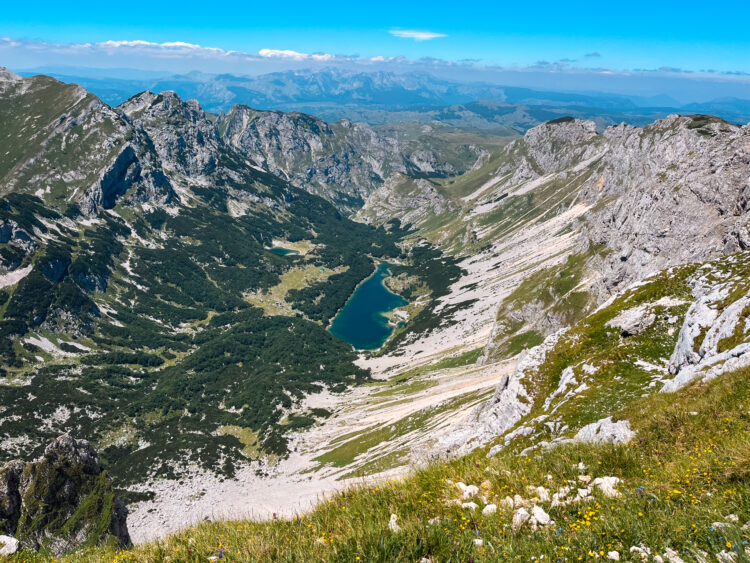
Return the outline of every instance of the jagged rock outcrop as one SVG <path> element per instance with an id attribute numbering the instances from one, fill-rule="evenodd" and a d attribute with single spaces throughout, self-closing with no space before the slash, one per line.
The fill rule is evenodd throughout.
<path id="1" fill-rule="evenodd" d="M 4 67 L 0 67 L 0 83 L 4 82 L 8 83 L 9 82 L 14 82 L 21 79 L 21 77 Z"/>
<path id="2" fill-rule="evenodd" d="M 169 170 L 174 170 L 186 176 L 202 176 L 212 173 L 216 168 L 221 143 L 214 125 L 195 100 L 182 101 L 173 91 L 166 91 L 159 94 L 145 92 L 135 96 L 117 108 L 140 128 L 146 132 L 165 168 Z"/>
<path id="3" fill-rule="evenodd" d="M 167 205 L 176 195 L 170 183 L 162 170 L 154 166 L 154 158 L 146 152 L 142 151 L 137 144 L 129 143 L 116 156 L 110 165 L 102 173 L 100 178 L 82 197 L 79 204 L 82 212 L 87 215 L 94 215 L 98 209 L 112 209 L 119 199 L 125 197 L 129 203 L 146 202 L 152 202 L 161 205 Z M 141 153 L 140 159 L 137 152 Z"/>
<path id="4" fill-rule="evenodd" d="M 71 212 L 69 204 L 76 204 L 84 214 L 93 215 L 101 208 L 111 208 L 119 198 L 126 197 L 137 201 L 152 200 L 164 203 L 174 195 L 161 170 L 161 165 L 155 157 L 151 142 L 121 113 L 105 104 L 79 86 L 62 83 L 45 76 L 10 79 L 6 77 L 0 90 L 4 103 L 0 105 L 0 118 L 4 124 L 0 137 L 0 146 L 8 148 L 0 165 L 0 181 L 3 193 L 15 192 L 33 194 L 61 211 Z"/>
<path id="5" fill-rule="evenodd" d="M 624 337 L 637 335 L 643 332 L 655 322 L 656 318 L 655 314 L 649 311 L 648 305 L 644 305 L 628 309 L 622 312 L 616 317 L 608 322 L 606 326 L 617 327 L 622 331 L 621 333 Z"/>
<path id="6" fill-rule="evenodd" d="M 529 375 L 543 363 L 548 353 L 553 349 L 565 331 L 562 330 L 546 338 L 542 344 L 523 353 L 519 360 L 513 373 L 505 376 L 497 387 L 491 399 L 477 407 L 472 413 L 468 421 L 460 427 L 438 437 L 436 446 L 431 445 L 429 451 L 414 451 L 413 457 L 424 459 L 438 458 L 447 455 L 462 455 L 506 432 L 517 424 L 523 417 L 529 413 L 533 405 L 530 394 L 526 387 Z M 524 435 L 523 428 L 518 435 Z"/>
<path id="7" fill-rule="evenodd" d="M 592 148 L 590 144 L 597 139 L 596 123 L 592 122 L 569 118 L 561 118 L 537 126 L 529 130 L 522 139 L 515 141 L 506 150 L 517 158 L 508 161 L 498 169 L 499 174 L 513 173 L 510 181 L 511 185 L 538 178 L 544 175 L 562 171 L 578 163 L 590 153 Z"/>
<path id="8" fill-rule="evenodd" d="M 628 443 L 635 437 L 635 433 L 631 430 L 629 421 L 625 420 L 614 422 L 610 416 L 585 426 L 579 430 L 573 439 L 574 442 L 578 442 L 600 444 L 608 443 L 621 444 Z"/>
<path id="9" fill-rule="evenodd" d="M 662 390 L 666 392 L 676 391 L 696 379 L 707 381 L 727 372 L 750 365 L 750 342 L 747 343 L 750 311 L 750 295 L 744 279 L 739 279 L 724 272 L 705 269 L 699 271 L 694 283 L 693 292 L 694 301 L 687 312 L 668 366 L 669 371 L 675 377 L 666 381 Z M 740 260 L 736 255 L 728 258 L 729 261 Z"/>
<path id="10" fill-rule="evenodd" d="M 124 547 L 130 543 L 126 520 L 127 508 L 114 494 L 110 479 L 100 466 L 97 454 L 87 441 L 75 439 L 66 434 L 49 444 L 41 459 L 28 463 L 13 461 L 0 468 L 0 532 L 16 538 L 23 548 L 32 549 L 46 548 L 56 555 L 83 546 L 113 541 Z"/>
<path id="11" fill-rule="evenodd" d="M 0 221 L 0 244 L 7 244 L 20 252 L 6 253 L 0 255 L 0 266 L 6 270 L 15 270 L 21 265 L 25 257 L 35 251 L 38 246 L 34 241 L 31 235 L 19 225 L 16 221 L 10 219 L 6 220 L 4 219 Z"/>

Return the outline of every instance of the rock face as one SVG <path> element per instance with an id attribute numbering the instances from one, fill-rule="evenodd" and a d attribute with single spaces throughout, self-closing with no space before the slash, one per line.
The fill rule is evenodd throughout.
<path id="1" fill-rule="evenodd" d="M 87 441 L 73 439 L 67 433 L 48 445 L 42 458 L 33 462 L 13 461 L 0 468 L 0 532 L 16 538 L 24 549 L 48 548 L 56 555 L 81 546 L 112 542 L 125 546 L 130 543 L 126 522 L 127 510 L 124 504 L 115 497 L 110 479 L 100 467 L 97 454 Z"/>
<path id="2" fill-rule="evenodd" d="M 368 125 L 345 120 L 330 124 L 310 115 L 255 110 L 240 104 L 218 118 L 217 127 L 224 141 L 247 156 L 255 165 L 287 180 L 294 185 L 355 209 L 379 186 L 398 174 L 414 176 L 452 176 L 467 171 L 487 153 L 474 144 L 438 145 L 435 141 L 441 132 L 426 124 L 417 140 L 404 139 L 399 131 L 374 128 Z"/>
<path id="3" fill-rule="evenodd" d="M 697 378 L 707 381 L 727 372 L 750 365 L 750 344 L 747 340 L 750 310 L 750 294 L 746 285 L 746 279 L 707 267 L 699 269 L 693 281 L 693 295 L 694 301 L 688 310 L 678 336 L 677 344 L 670 359 L 668 369 L 676 377 L 666 381 L 662 390 L 666 392 L 676 391 Z M 726 258 L 727 262 L 738 264 L 743 260 L 739 254 Z"/>
<path id="4" fill-rule="evenodd" d="M 478 318 L 494 325 L 482 359 L 502 359 L 526 341 L 536 342 L 575 321 L 633 283 L 672 266 L 710 260 L 744 248 L 750 243 L 748 198 L 750 193 L 750 127 L 734 125 L 713 117 L 672 115 L 644 127 L 617 125 L 598 134 L 594 122 L 568 118 L 554 120 L 529 130 L 524 137 L 507 144 L 481 169 L 446 182 L 389 182 L 371 194 L 357 217 L 381 225 L 395 217 L 417 229 L 422 237 L 465 259 L 463 263 L 472 275 L 457 285 L 450 303 L 478 299 L 456 318 L 468 325 Z M 647 316 L 622 332 L 642 331 L 651 319 Z"/>
<path id="5" fill-rule="evenodd" d="M 8 536 L 4 535 L 0 535 L 0 555 L 8 556 L 14 554 L 19 548 L 20 543 L 15 538 Z"/>
<path id="6" fill-rule="evenodd" d="M 750 246 L 750 127 L 734 125 L 712 116 L 682 116 L 674 114 L 641 128 L 622 124 L 597 133 L 595 123 L 565 117 L 531 128 L 523 137 L 508 144 L 484 172 L 487 182 L 465 197 L 455 198 L 436 215 L 450 211 L 471 229 L 476 249 L 512 233 L 516 223 L 503 232 L 480 227 L 512 215 L 524 198 L 543 199 L 555 208 L 545 207 L 543 221 L 552 223 L 555 217 L 582 203 L 579 222 L 571 222 L 572 231 L 580 233 L 580 246 L 601 245 L 610 250 L 592 266 L 601 274 L 592 288 L 601 299 L 650 274 L 678 264 L 708 260 Z M 360 214 L 366 215 L 371 205 L 377 207 L 381 223 L 395 216 L 403 217 L 424 206 L 416 188 L 409 199 L 390 197 L 394 204 L 389 217 L 383 208 L 391 194 L 375 193 Z M 433 214 L 423 214 L 413 225 L 432 219 Z M 424 197 L 429 197 L 429 186 L 423 186 Z M 380 189 L 398 192 L 393 185 Z M 522 219 L 532 219 L 527 208 Z M 409 210 L 402 204 L 414 202 Z"/>
<path id="7" fill-rule="evenodd" d="M 747 247 L 747 231 L 750 220 L 750 128 L 735 126 L 711 116 L 672 116 L 641 129 L 624 125 L 606 129 L 600 141 L 606 152 L 598 166 L 593 167 L 591 179 L 582 186 L 581 197 L 593 203 L 612 201 L 600 210 L 591 212 L 583 233 L 593 244 L 604 244 L 613 251 L 603 261 L 601 268 L 606 289 L 613 292 L 656 271 L 678 264 L 706 260 Z"/>
<path id="8" fill-rule="evenodd" d="M 491 399 L 477 407 L 467 423 L 461 427 L 439 437 L 437 448 L 433 449 L 432 456 L 437 457 L 447 454 L 458 455 L 467 453 L 479 445 L 488 442 L 496 436 L 501 435 L 514 426 L 531 410 L 532 401 L 523 381 L 527 374 L 544 363 L 547 353 L 554 348 L 564 331 L 550 336 L 540 345 L 522 354 L 513 373 L 504 377 L 501 383 L 497 386 Z M 495 454 L 501 446 L 497 446 L 497 450 L 491 449 L 490 456 Z M 523 429 L 519 432 L 523 435 Z"/>
<path id="9" fill-rule="evenodd" d="M 624 337 L 637 335 L 643 332 L 655 322 L 656 318 L 654 314 L 648 311 L 647 306 L 646 305 L 625 310 L 616 317 L 607 323 L 607 326 L 617 327 L 620 328 Z"/>

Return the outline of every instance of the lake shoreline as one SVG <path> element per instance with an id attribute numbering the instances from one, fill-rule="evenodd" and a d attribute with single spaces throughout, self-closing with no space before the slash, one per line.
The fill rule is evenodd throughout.
<path id="1" fill-rule="evenodd" d="M 387 278 L 392 276 L 390 263 L 382 260 L 374 260 L 375 268 L 371 274 L 358 283 L 343 305 L 329 323 L 327 330 L 334 336 L 348 342 L 359 352 L 370 352 L 380 349 L 391 336 L 395 327 L 391 323 L 388 313 L 409 303 L 404 297 L 390 289 L 384 282 Z M 367 284 L 372 283 L 374 276 L 378 275 L 382 279 L 378 280 L 376 293 L 368 296 L 364 303 L 353 301 L 363 289 L 367 289 Z M 345 333 L 349 329 L 349 325 L 356 325 L 356 333 L 359 338 L 354 338 Z M 380 343 L 376 346 L 372 346 L 376 342 Z M 353 306 L 355 311 L 349 311 Z M 336 324 L 342 325 L 339 329 Z"/>
<path id="2" fill-rule="evenodd" d="M 373 259 L 374 265 L 375 266 L 373 271 L 359 282 L 348 296 L 344 303 L 329 320 L 325 330 L 329 331 L 334 321 L 346 306 L 350 300 L 360 287 L 370 279 L 377 271 L 381 261 Z"/>

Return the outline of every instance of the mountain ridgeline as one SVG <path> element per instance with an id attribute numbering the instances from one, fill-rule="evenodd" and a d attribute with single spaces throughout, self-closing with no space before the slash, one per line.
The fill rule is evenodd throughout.
<path id="1" fill-rule="evenodd" d="M 355 211 L 362 205 L 372 191 L 394 177 L 446 177 L 458 175 L 484 163 L 489 157 L 489 149 L 500 143 L 499 139 L 463 132 L 438 123 L 420 125 L 404 124 L 376 127 L 344 120 L 329 124 L 315 117 L 298 113 L 266 112 L 254 110 L 246 106 L 235 106 L 225 114 L 221 114 L 216 123 L 218 131 L 224 140 L 256 165 L 287 180 L 292 184 L 327 198 L 344 210 Z"/>
<path id="2" fill-rule="evenodd" d="M 349 220 L 329 201 L 293 185 L 302 185 L 348 207 L 368 193 L 386 174 L 373 156 L 385 142 L 384 159 L 391 159 L 388 173 L 454 174 L 481 157 L 484 151 L 474 146 L 456 149 L 464 163 L 424 150 L 401 153 L 399 143 L 387 141 L 368 128 L 349 124 L 330 126 L 312 117 L 257 113 L 243 106 L 219 117 L 208 115 L 193 101 L 184 102 L 171 92 L 140 94 L 114 109 L 79 87 L 42 76 L 23 79 L 5 71 L 0 76 L 0 179 L 0 264 L 3 268 L 0 317 L 2 460 L 39 454 L 46 442 L 67 431 L 96 445 L 104 465 L 121 485 L 156 476 L 175 476 L 187 463 L 232 475 L 237 460 L 287 453 L 286 432 L 316 423 L 327 411 L 298 408 L 301 397 L 327 389 L 340 392 L 370 375 L 352 363 L 356 356 L 350 345 L 332 336 L 324 329 L 361 281 L 373 272 L 377 260 L 409 259 L 396 244 L 405 233 L 396 223 L 376 228 Z M 276 243 L 304 248 L 301 254 L 280 256 L 268 250 Z M 346 145 L 340 154 L 319 157 L 332 142 Z"/>
<path id="3" fill-rule="evenodd" d="M 40 70 L 63 81 L 78 83 L 111 105 L 119 105 L 138 91 L 176 91 L 183 99 L 197 99 L 208 112 L 227 112 L 238 103 L 256 108 L 310 113 L 331 122 L 344 119 L 376 125 L 398 122 L 439 122 L 470 130 L 485 130 L 501 135 L 521 133 L 541 123 L 564 116 L 595 120 L 601 128 L 624 121 L 634 125 L 644 125 L 672 113 L 711 113 L 735 123 L 746 123 L 750 118 L 750 100 L 733 97 L 721 97 L 711 101 L 684 105 L 668 95 L 642 96 L 597 92 L 579 92 L 542 90 L 483 82 L 456 81 L 424 72 L 361 71 L 332 67 L 310 70 L 301 69 L 250 76 L 193 72 L 182 75 L 158 74 L 141 78 L 117 77 L 118 72 L 104 73 L 82 68 L 51 67 Z"/>

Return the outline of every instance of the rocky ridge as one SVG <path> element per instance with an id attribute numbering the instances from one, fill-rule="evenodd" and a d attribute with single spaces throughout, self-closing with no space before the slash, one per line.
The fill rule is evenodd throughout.
<path id="1" fill-rule="evenodd" d="M 127 508 L 114 495 L 110 478 L 100 467 L 98 456 L 88 442 L 63 435 L 48 445 L 41 459 L 31 462 L 11 461 L 0 468 L 0 532 L 7 534 L 6 547 L 38 550 L 43 547 L 58 556 L 71 549 L 113 541 L 124 548 L 130 544 L 126 520 Z"/>
<path id="2" fill-rule="evenodd" d="M 412 445 L 412 459 L 465 454 L 483 443 L 492 445 L 491 454 L 508 447 L 523 453 L 569 441 L 629 441 L 632 437 L 627 421 L 612 417 L 631 399 L 659 390 L 674 391 L 700 377 L 704 381 L 747 365 L 746 297 L 747 195 L 750 184 L 750 127 L 733 125 L 711 116 L 671 116 L 642 128 L 622 124 L 598 133 L 594 123 L 564 117 L 539 126 L 501 150 L 486 166 L 456 179 L 432 180 L 421 186 L 412 181 L 384 186 L 372 195 L 357 216 L 375 224 L 395 215 L 418 229 L 412 240 L 426 239 L 461 257 L 467 274 L 454 284 L 441 305 L 453 321 L 402 343 L 389 366 L 398 366 L 397 358 L 454 356 L 479 345 L 485 348 L 479 362 L 491 367 L 498 360 L 521 353 L 514 373 L 504 376 L 491 399 L 474 411 L 468 421 L 437 438 L 430 435 Z M 592 348 L 586 341 L 604 337 L 609 340 Z"/>
<path id="3" fill-rule="evenodd" d="M 468 170 L 488 154 L 480 144 L 483 139 L 479 136 L 468 141 L 451 141 L 453 134 L 446 126 L 412 124 L 409 129 L 418 129 L 419 136 L 411 138 L 395 127 L 379 128 L 344 120 L 332 124 L 305 114 L 259 111 L 243 106 L 236 106 L 218 117 L 217 126 L 224 140 L 248 157 L 256 165 L 284 178 L 293 184 L 334 201 L 348 209 L 356 210 L 372 191 L 396 175 L 445 177 L 457 175 Z"/>
<path id="4" fill-rule="evenodd" d="M 522 353 L 514 371 L 501 382 L 491 399 L 476 408 L 467 422 L 429 442 L 430 457 L 465 454 L 482 445 L 490 444 L 487 455 L 492 456 L 507 448 L 526 456 L 533 451 L 567 443 L 627 443 L 636 438 L 626 418 L 613 419 L 633 401 L 653 393 L 673 393 L 697 380 L 705 382 L 750 365 L 750 331 L 747 318 L 750 313 L 748 284 L 750 253 L 742 251 L 711 262 L 671 268 L 633 284 L 574 325 L 547 337 L 542 344 Z M 426 455 L 421 447 L 414 452 L 417 457 Z"/>
<path id="5" fill-rule="evenodd" d="M 161 206 L 176 195 L 162 165 L 178 162 L 178 172 L 191 176 L 203 176 L 217 166 L 216 153 L 226 145 L 248 158 L 258 169 L 278 176 L 296 186 L 327 198 L 346 210 L 355 210 L 373 189 L 396 173 L 436 176 L 456 175 L 468 170 L 487 154 L 482 144 L 498 142 L 490 137 L 459 134 L 449 127 L 424 125 L 415 140 L 395 126 L 380 130 L 346 121 L 330 124 L 309 115 L 257 111 L 241 105 L 218 117 L 206 114 L 195 100 L 183 101 L 171 90 L 158 94 L 147 91 L 134 96 L 113 109 L 77 85 L 61 83 L 44 75 L 24 79 L 5 70 L 0 90 L 5 99 L 2 116 L 6 127 L 0 137 L 0 144 L 12 143 L 20 134 L 27 141 L 8 151 L 0 169 L 4 190 L 46 193 L 45 200 L 55 199 L 60 207 L 76 201 L 84 213 L 91 214 L 98 208 L 109 208 L 127 192 L 131 203 L 153 201 Z M 186 156 L 186 147 L 190 147 L 191 159 L 180 162 L 179 155 Z"/>

